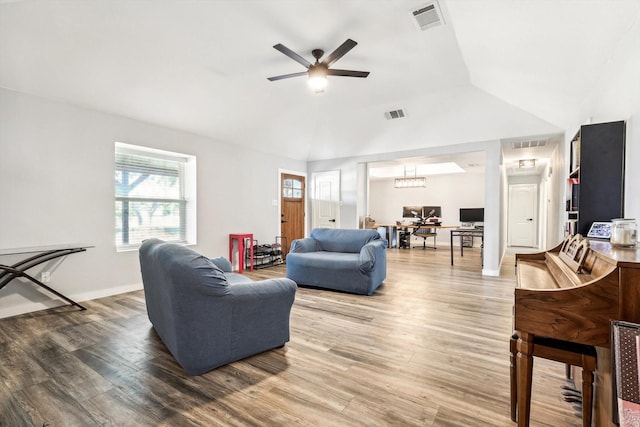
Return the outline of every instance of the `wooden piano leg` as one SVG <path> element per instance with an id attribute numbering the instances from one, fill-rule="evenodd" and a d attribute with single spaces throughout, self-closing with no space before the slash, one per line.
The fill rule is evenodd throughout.
<path id="1" fill-rule="evenodd" d="M 517 421 L 517 386 L 517 336 L 515 333 L 510 339 L 510 413 L 512 421 Z"/>
<path id="2" fill-rule="evenodd" d="M 582 365 L 582 405 L 583 427 L 591 427 L 592 413 L 593 389 L 594 374 L 593 373 L 596 368 L 596 357 L 589 355 L 582 355 L 583 362 Z"/>
<path id="3" fill-rule="evenodd" d="M 517 415 L 518 427 L 529 427 L 531 400 L 532 372 L 533 370 L 533 335 L 528 333 L 519 333 L 519 338 L 517 342 L 517 348 L 518 352 L 517 359 Z"/>

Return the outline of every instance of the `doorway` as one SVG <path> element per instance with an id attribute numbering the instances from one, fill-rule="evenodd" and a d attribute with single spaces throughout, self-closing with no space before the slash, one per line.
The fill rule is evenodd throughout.
<path id="1" fill-rule="evenodd" d="M 508 246 L 533 247 L 537 247 L 536 241 L 538 218 L 537 212 L 538 184 L 511 184 L 509 188 L 508 215 Z"/>
<path id="2" fill-rule="evenodd" d="M 339 208 L 340 186 L 340 171 L 336 170 L 316 173 L 313 173 L 312 178 L 314 192 L 313 193 L 313 198 L 312 213 L 313 217 L 312 224 L 313 228 L 340 228 Z"/>
<path id="3" fill-rule="evenodd" d="M 296 175 L 288 173 L 280 173 L 280 180 L 281 196 L 280 204 L 281 208 L 280 221 L 280 234 L 282 237 L 282 245 L 283 257 L 285 259 L 293 240 L 304 238 L 305 205 L 306 181 L 304 176 Z"/>

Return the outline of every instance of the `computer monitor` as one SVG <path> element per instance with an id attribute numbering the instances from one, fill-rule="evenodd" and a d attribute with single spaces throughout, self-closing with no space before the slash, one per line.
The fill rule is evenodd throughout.
<path id="1" fill-rule="evenodd" d="M 423 206 L 422 209 L 422 216 L 425 218 L 437 217 L 440 218 L 442 217 L 441 208 L 440 206 Z"/>
<path id="2" fill-rule="evenodd" d="M 422 206 L 404 206 L 403 209 L 403 218 L 421 218 L 422 216 Z"/>
<path id="3" fill-rule="evenodd" d="M 465 223 L 471 223 L 484 222 L 484 208 L 460 208 L 460 222 Z"/>

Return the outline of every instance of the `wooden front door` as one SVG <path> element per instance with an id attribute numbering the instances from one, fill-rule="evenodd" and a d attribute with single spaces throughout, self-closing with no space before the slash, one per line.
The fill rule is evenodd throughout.
<path id="1" fill-rule="evenodd" d="M 292 240 L 304 238 L 305 200 L 305 179 L 303 176 L 281 173 L 281 229 L 283 256 L 285 257 L 289 250 Z"/>

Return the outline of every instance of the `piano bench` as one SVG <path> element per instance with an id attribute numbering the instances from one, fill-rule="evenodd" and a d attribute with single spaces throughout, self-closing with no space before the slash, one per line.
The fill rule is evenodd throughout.
<path id="1" fill-rule="evenodd" d="M 594 372 L 596 368 L 596 352 L 595 347 L 561 340 L 533 336 L 533 350 L 530 356 L 543 358 L 567 364 L 567 373 L 570 366 L 580 366 L 582 370 L 582 411 L 583 427 L 591 427 Z M 525 419 L 520 419 L 519 414 L 516 414 L 518 405 L 518 398 L 526 398 L 526 407 L 530 408 L 532 372 L 526 372 L 524 390 L 518 390 L 517 343 L 519 337 L 516 333 L 510 337 L 510 371 L 511 419 L 518 422 L 518 426 L 529 426 L 528 409 Z M 532 371 L 534 363 L 530 362 L 529 366 Z"/>

